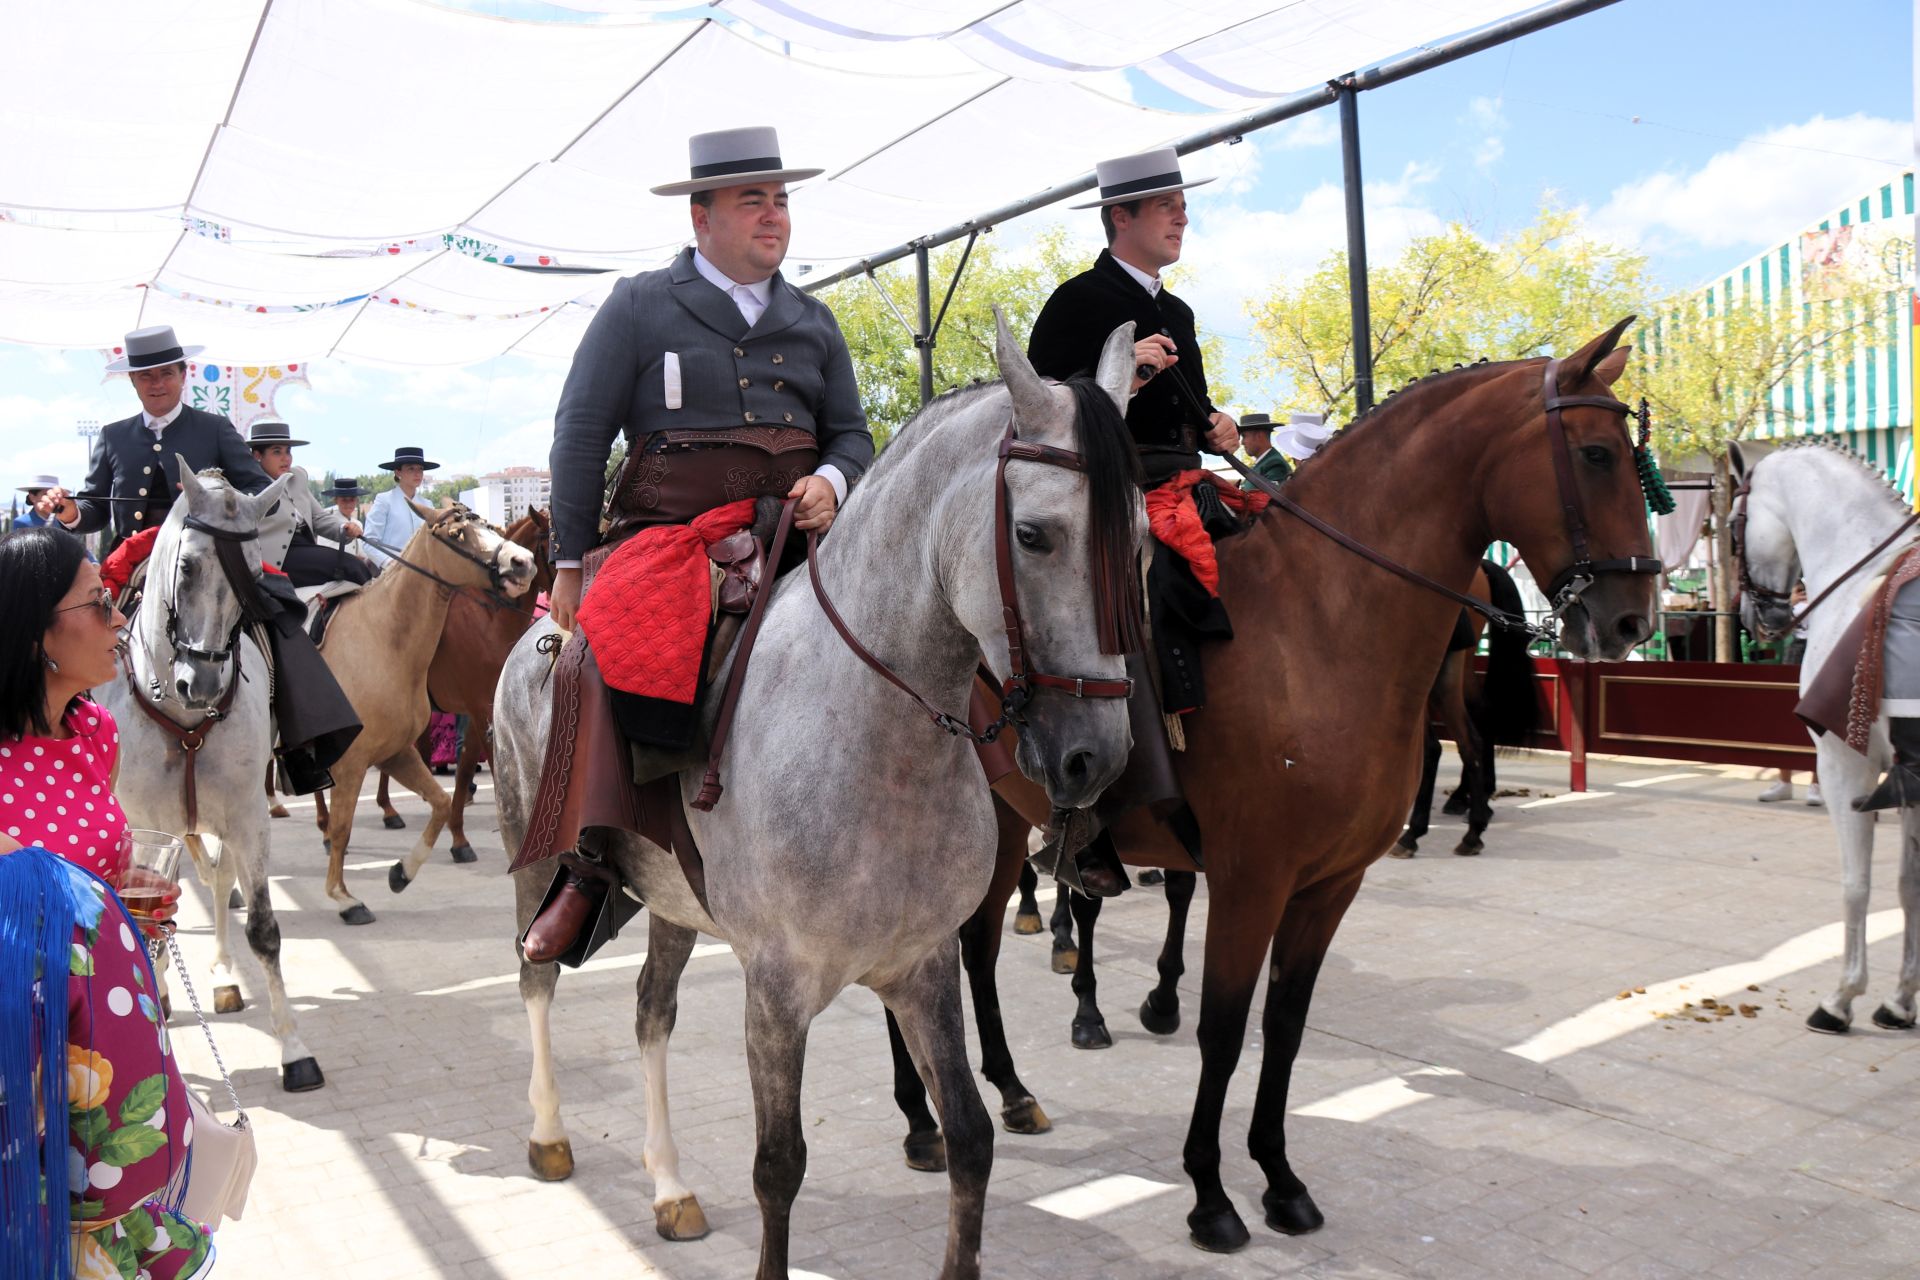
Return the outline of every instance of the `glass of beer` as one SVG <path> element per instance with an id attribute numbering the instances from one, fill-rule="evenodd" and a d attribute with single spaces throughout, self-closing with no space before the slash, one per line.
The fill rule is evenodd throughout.
<path id="1" fill-rule="evenodd" d="M 177 871 L 184 844 L 180 837 L 161 831 L 130 828 L 121 835 L 122 869 L 118 892 L 129 912 L 144 925 L 154 925 L 156 912 L 178 897 Z"/>

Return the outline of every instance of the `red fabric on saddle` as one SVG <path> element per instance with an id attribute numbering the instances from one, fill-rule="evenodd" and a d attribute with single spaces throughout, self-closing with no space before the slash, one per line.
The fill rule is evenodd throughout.
<path id="1" fill-rule="evenodd" d="M 1237 515 L 1259 515 L 1271 501 L 1266 492 L 1246 492 L 1205 470 L 1189 470 L 1180 472 L 1144 495 L 1150 528 L 1154 537 L 1187 561 L 1198 581 L 1211 595 L 1218 596 L 1219 572 L 1213 539 L 1204 528 L 1191 492 L 1199 484 L 1213 484 L 1227 508 Z"/>
<path id="2" fill-rule="evenodd" d="M 689 706 L 695 701 L 712 610 L 712 582 L 708 549 L 714 543 L 750 526 L 754 516 L 755 500 L 745 499 L 711 510 L 685 525 L 659 525 L 640 530 L 612 553 L 597 572 L 576 616 L 608 688 Z"/>
<path id="3" fill-rule="evenodd" d="M 161 528 L 156 526 L 124 539 L 100 566 L 101 582 L 117 596 L 123 591 L 135 568 L 149 558 Z"/>

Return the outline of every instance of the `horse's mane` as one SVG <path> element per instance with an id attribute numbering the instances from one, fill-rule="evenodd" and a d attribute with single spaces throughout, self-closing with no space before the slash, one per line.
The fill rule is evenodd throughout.
<path id="1" fill-rule="evenodd" d="M 1310 458 L 1304 461 L 1309 463 L 1337 449 L 1355 436 L 1373 436 L 1381 433 L 1362 431 L 1380 421 L 1395 419 L 1411 406 L 1423 407 L 1436 396 L 1458 389 L 1456 385 L 1470 376 L 1483 374 L 1522 361 L 1490 362 L 1484 358 L 1469 364 L 1457 364 L 1447 370 L 1435 370 L 1389 392 L 1372 406 L 1351 420 Z"/>
<path id="2" fill-rule="evenodd" d="M 1911 509 L 1907 498 L 1890 477 L 1873 462 L 1830 436 L 1807 435 L 1792 438 L 1771 448 L 1765 456 L 1751 464 L 1755 469 L 1769 457 L 1815 449 L 1837 456 L 1855 464 L 1869 476 L 1878 481 L 1886 497 L 1904 513 Z"/>
<path id="3" fill-rule="evenodd" d="M 976 382 L 944 392 L 920 408 L 891 436 L 866 473 L 869 477 L 881 473 L 891 459 L 905 454 L 931 431 L 930 424 L 943 419 L 950 413 L 1004 386 L 1004 381 L 997 380 L 989 382 Z M 944 411 L 935 414 L 935 408 Z"/>

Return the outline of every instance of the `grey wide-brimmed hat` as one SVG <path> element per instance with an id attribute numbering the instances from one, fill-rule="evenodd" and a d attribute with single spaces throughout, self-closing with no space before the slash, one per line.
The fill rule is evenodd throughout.
<path id="1" fill-rule="evenodd" d="M 161 325 L 137 330 L 126 335 L 124 341 L 124 354 L 105 367 L 107 373 L 130 372 L 182 362 L 206 350 L 203 346 L 181 346 L 171 326 Z"/>
<path id="2" fill-rule="evenodd" d="M 34 476 L 28 484 L 17 486 L 16 491 L 21 492 L 30 492 L 61 487 L 58 479 L 55 475 L 43 474 Z"/>
<path id="3" fill-rule="evenodd" d="M 1188 182 L 1183 179 L 1176 150 L 1168 147 L 1098 162 L 1095 166 L 1100 198 L 1091 202 L 1070 206 L 1077 210 L 1131 202 L 1166 193 L 1204 185 L 1214 180 L 1210 177 Z"/>
<path id="4" fill-rule="evenodd" d="M 781 158 L 776 129 L 762 126 L 721 130 L 693 135 L 689 140 L 690 176 L 688 180 L 651 187 L 652 194 L 667 196 L 682 195 L 757 182 L 794 182 L 817 176 L 825 170 L 818 168 L 787 168 Z"/>
<path id="5" fill-rule="evenodd" d="M 1271 431 L 1275 425 L 1269 415 L 1263 412 L 1251 412 L 1240 417 L 1238 424 L 1241 432 L 1257 430 Z"/>
<path id="6" fill-rule="evenodd" d="M 382 469 L 396 471 L 400 466 L 410 464 L 420 465 L 427 470 L 438 469 L 441 464 L 426 459 L 422 448 L 415 446 L 398 446 L 393 460 L 377 464 Z"/>
<path id="7" fill-rule="evenodd" d="M 289 424 L 276 416 L 263 415 L 254 419 L 250 426 L 248 443 L 251 448 L 259 449 L 275 445 L 302 446 L 309 444 L 307 440 L 291 438 Z"/>
<path id="8" fill-rule="evenodd" d="M 1336 428 L 1326 423 L 1324 413 L 1290 412 L 1288 423 L 1276 430 L 1275 447 L 1288 456 L 1298 459 L 1309 457 L 1328 441 L 1336 433 Z"/>

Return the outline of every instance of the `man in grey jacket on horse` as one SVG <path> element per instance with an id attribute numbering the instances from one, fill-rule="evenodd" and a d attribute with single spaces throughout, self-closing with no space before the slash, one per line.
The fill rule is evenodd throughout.
<path id="1" fill-rule="evenodd" d="M 687 196 L 694 240 L 668 267 L 621 280 L 599 310 L 575 356 L 557 411 L 551 458 L 555 585 L 551 596 L 553 621 L 570 632 L 591 572 L 605 557 L 593 554 L 650 525 L 685 524 L 732 501 L 763 496 L 796 499 L 794 528 L 824 533 L 874 453 L 846 344 L 829 309 L 792 286 L 778 273 L 791 235 L 786 184 L 822 171 L 784 168 L 773 128 L 744 128 L 697 135 L 690 140 L 690 179 L 652 188 L 656 195 Z M 584 851 L 569 855 L 563 876 L 522 940 L 528 960 L 540 964 L 564 957 L 610 886 Z M 557 787 L 558 824 L 533 823 L 522 863 L 564 851 L 598 806 L 583 783 L 592 766 L 582 765 Z M 625 432 L 628 454 L 602 517 L 606 466 L 615 438 Z M 557 717 L 548 749 L 572 740 L 587 712 Z"/>

